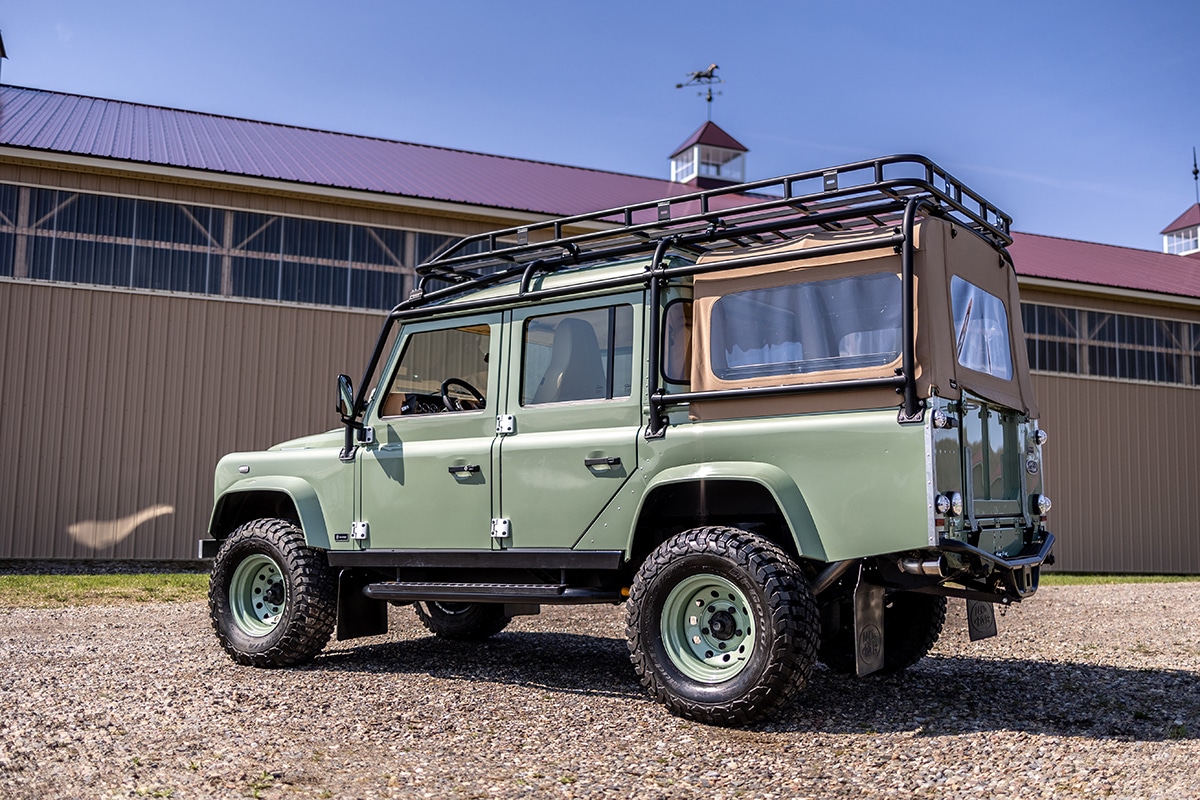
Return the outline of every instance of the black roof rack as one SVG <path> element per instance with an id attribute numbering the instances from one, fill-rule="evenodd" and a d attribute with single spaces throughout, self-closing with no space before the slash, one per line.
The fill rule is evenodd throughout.
<path id="1" fill-rule="evenodd" d="M 935 215 L 955 220 L 1002 251 L 1011 243 L 1011 218 L 924 156 L 897 155 L 766 180 L 741 184 L 467 237 L 416 268 L 421 280 L 410 296 L 389 313 L 358 388 L 346 425 L 345 458 L 353 458 L 353 434 L 366 407 L 368 386 L 384 354 L 394 323 L 427 313 L 427 305 L 456 298 L 455 312 L 473 311 L 509 301 L 505 298 L 464 299 L 460 296 L 474 289 L 520 278 L 519 298 L 534 300 L 627 286 L 645 280 L 650 292 L 651 330 L 658 330 L 662 285 L 673 277 L 713 270 L 777 261 L 787 253 L 746 254 L 732 261 L 696 265 L 694 257 L 734 246 L 781 243 L 814 231 L 848 231 L 893 227 L 890 239 L 902 258 L 903 328 L 902 366 L 894 377 L 740 390 L 766 395 L 890 385 L 903 394 L 900 422 L 921 421 L 923 406 L 916 393 L 913 255 L 913 228 L 917 215 Z M 617 276 L 557 287 L 532 288 L 534 275 L 578 264 L 597 263 L 652 254 L 644 276 Z M 665 407 L 723 393 L 666 393 L 655 368 L 647 376 L 652 418 L 645 434 L 651 438 L 664 435 Z M 869 241 L 824 244 L 809 251 L 810 256 L 841 254 L 878 245 Z M 693 256 L 692 264 L 667 264 L 668 251 Z M 649 338 L 649 362 L 658 363 L 658 338 Z M 428 290 L 430 280 L 447 285 Z"/>
<path id="2" fill-rule="evenodd" d="M 660 240 L 671 237 L 671 249 L 695 256 L 721 248 L 782 242 L 815 230 L 844 231 L 901 224 L 906 202 L 917 197 L 930 201 L 922 207 L 961 223 L 1002 249 L 1012 243 L 1010 217 L 927 158 L 917 155 L 895 155 L 765 180 L 739 184 L 466 237 L 416 269 L 421 282 L 410 298 L 397 309 L 419 306 L 426 300 L 425 283 L 434 279 L 454 286 L 433 293 L 438 300 L 524 273 L 535 262 L 539 271 L 654 252 Z"/>

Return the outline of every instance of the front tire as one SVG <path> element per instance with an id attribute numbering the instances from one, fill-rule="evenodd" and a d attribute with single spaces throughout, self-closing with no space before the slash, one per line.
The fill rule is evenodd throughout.
<path id="1" fill-rule="evenodd" d="M 631 659 L 642 684 L 675 715 L 710 724 L 745 725 L 771 715 L 808 683 L 816 657 L 819 629 L 816 606 L 805 578 L 790 558 L 774 544 L 760 536 L 733 528 L 709 527 L 689 530 L 666 541 L 644 561 L 633 582 L 628 600 L 626 632 Z"/>
<path id="2" fill-rule="evenodd" d="M 336 620 L 336 585 L 323 552 L 307 547 L 302 531 L 290 521 L 279 519 L 257 519 L 242 525 L 223 542 L 215 559 L 209 587 L 210 619 L 223 649 L 239 664 L 260 667 L 284 667 L 309 661 L 322 650 L 332 634 Z"/>
<path id="3" fill-rule="evenodd" d="M 511 617 L 505 615 L 503 605 L 492 603 L 459 603 L 428 601 L 414 604 L 415 612 L 425 628 L 436 636 L 457 641 L 476 641 L 488 638 L 502 631 L 511 622 Z"/>

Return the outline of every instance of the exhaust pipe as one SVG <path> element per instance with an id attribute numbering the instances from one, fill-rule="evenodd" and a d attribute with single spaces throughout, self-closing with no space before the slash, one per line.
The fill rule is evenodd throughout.
<path id="1" fill-rule="evenodd" d="M 925 560 L 917 558 L 907 558 L 901 559 L 898 563 L 900 570 L 906 574 L 924 576 L 946 577 L 941 557 L 938 558 Z"/>

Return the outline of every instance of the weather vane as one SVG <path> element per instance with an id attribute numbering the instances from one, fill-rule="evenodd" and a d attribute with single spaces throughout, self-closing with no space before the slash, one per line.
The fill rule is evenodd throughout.
<path id="1" fill-rule="evenodd" d="M 710 64 L 706 69 L 688 73 L 689 79 L 685 82 L 676 84 L 677 89 L 689 86 L 697 86 L 704 87 L 704 91 L 699 92 L 698 95 L 706 98 L 706 103 L 708 120 L 711 121 L 712 104 L 714 96 L 713 85 L 726 83 L 723 79 L 717 76 L 716 71 L 720 68 L 715 64 Z M 716 95 L 722 94 L 719 90 Z"/>

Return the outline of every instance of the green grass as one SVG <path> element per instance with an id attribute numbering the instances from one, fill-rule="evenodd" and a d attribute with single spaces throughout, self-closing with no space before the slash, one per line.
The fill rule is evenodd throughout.
<path id="1" fill-rule="evenodd" d="M 96 605 L 113 605 L 152 602 L 186 602 L 206 599 L 208 584 L 208 574 L 174 573 L 140 573 L 136 574 L 68 575 L 0 575 L 0 608 L 32 607 L 39 608 Z M 1192 582 L 1200 581 L 1200 576 L 1130 575 L 1063 573 L 1044 573 L 1041 577 L 1041 586 L 1098 585 L 1132 583 Z"/>
<path id="2" fill-rule="evenodd" d="M 207 574 L 169 573 L 141 573 L 137 574 L 70 575 L 0 575 L 0 608 L 29 607 L 44 608 L 93 605 L 112 605 L 151 602 L 183 602 L 205 599 L 209 580 Z"/>
<path id="3" fill-rule="evenodd" d="M 1069 573 L 1054 573 L 1042 572 L 1040 580 L 1040 586 L 1102 585 L 1107 584 L 1154 583 L 1200 582 L 1200 576 L 1160 575 L 1108 574 Z"/>

